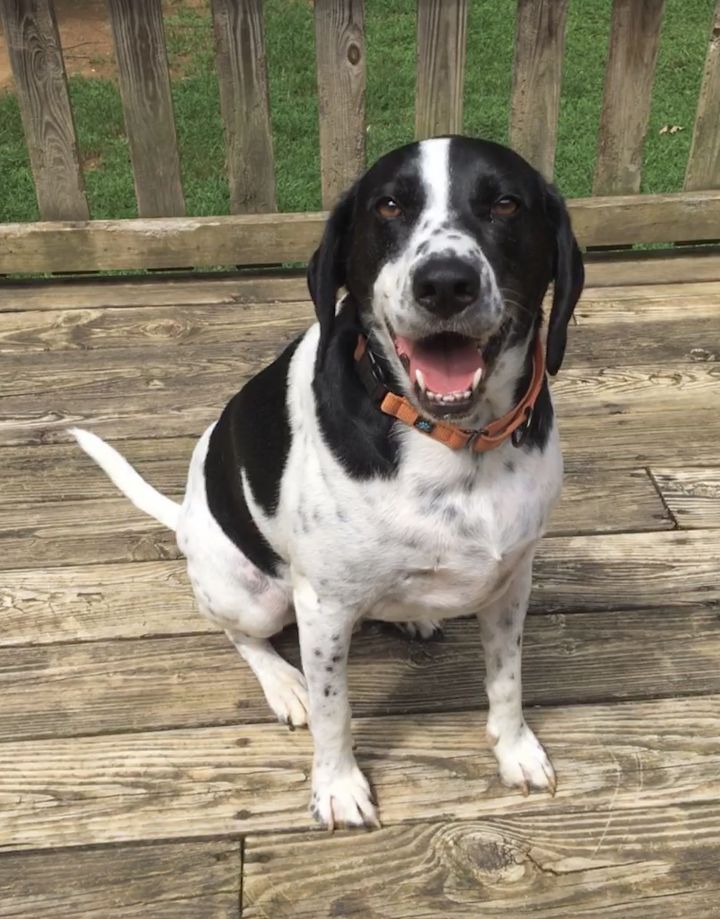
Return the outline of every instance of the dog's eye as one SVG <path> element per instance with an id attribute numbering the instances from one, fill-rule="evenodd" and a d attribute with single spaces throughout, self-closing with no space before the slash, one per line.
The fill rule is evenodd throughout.
<path id="1" fill-rule="evenodd" d="M 491 210 L 491 214 L 495 217 L 509 217 L 513 216 L 518 212 L 520 205 L 518 200 L 509 196 L 503 196 L 493 203 Z"/>
<path id="2" fill-rule="evenodd" d="M 402 214 L 402 210 L 396 201 L 390 197 L 383 197 L 376 203 L 376 211 L 379 215 L 381 217 L 388 220 L 396 218 Z"/>

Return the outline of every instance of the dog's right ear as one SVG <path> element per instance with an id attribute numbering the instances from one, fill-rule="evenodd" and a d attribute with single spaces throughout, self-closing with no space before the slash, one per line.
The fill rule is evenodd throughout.
<path id="1" fill-rule="evenodd" d="M 320 326 L 320 339 L 318 353 L 320 363 L 322 363 L 331 337 L 334 323 L 338 290 L 346 283 L 347 273 L 347 260 L 355 206 L 356 191 L 354 185 L 340 200 L 333 210 L 328 220 L 319 246 L 308 263 L 307 280 L 309 290 Z"/>

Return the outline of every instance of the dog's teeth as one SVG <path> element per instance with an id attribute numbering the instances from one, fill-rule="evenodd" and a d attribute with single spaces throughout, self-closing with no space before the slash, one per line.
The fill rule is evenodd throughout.
<path id="1" fill-rule="evenodd" d="M 422 392 L 426 394 L 427 388 L 426 382 L 422 372 L 420 369 L 416 369 L 416 382 Z"/>
<path id="2" fill-rule="evenodd" d="M 483 367 L 479 367 L 475 372 L 472 383 L 472 387 L 471 387 L 473 391 L 477 389 L 482 379 L 483 375 Z"/>

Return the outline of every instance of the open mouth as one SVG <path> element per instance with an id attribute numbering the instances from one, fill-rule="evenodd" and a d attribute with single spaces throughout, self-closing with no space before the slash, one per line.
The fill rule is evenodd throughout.
<path id="1" fill-rule="evenodd" d="M 416 397 L 422 406 L 435 415 L 464 415 L 472 408 L 479 391 L 486 372 L 486 365 L 483 355 L 483 344 L 478 340 L 455 333 L 444 332 L 414 341 L 399 335 L 394 337 L 395 348 L 413 386 Z"/>

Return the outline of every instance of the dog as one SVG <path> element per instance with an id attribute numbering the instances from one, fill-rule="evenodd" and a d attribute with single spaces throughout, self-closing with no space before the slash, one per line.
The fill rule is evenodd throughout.
<path id="1" fill-rule="evenodd" d="M 307 271 L 318 321 L 237 393 L 195 446 L 182 505 L 158 493 L 111 447 L 90 432 L 72 429 L 77 441 L 138 507 L 175 531 L 200 612 L 221 626 L 255 673 L 274 715 L 292 727 L 309 723 L 314 744 L 311 811 L 322 825 L 379 825 L 371 789 L 353 754 L 346 670 L 352 632 L 364 618 L 396 623 L 425 638 L 446 618 L 476 614 L 484 647 L 489 708 L 487 730 L 503 784 L 555 792 L 556 776 L 546 752 L 524 720 L 521 699 L 521 650 L 534 550 L 561 491 L 562 461 L 547 374 L 557 374 L 565 353 L 567 326 L 584 284 L 583 262 L 562 197 L 523 158 L 504 146 L 458 135 L 412 143 L 386 154 L 355 183 L 333 209 Z M 296 620 L 304 674 L 279 657 L 269 639 Z M 551 280 L 554 287 L 545 345 L 541 340 L 542 303 Z"/>

